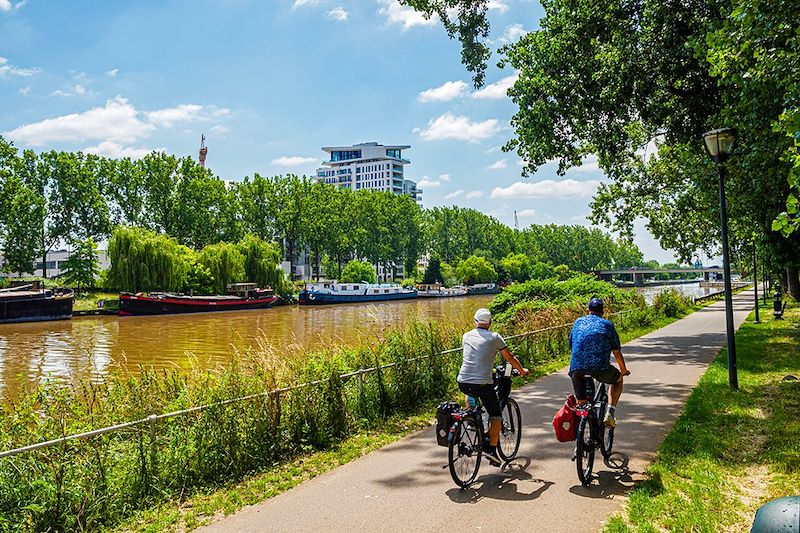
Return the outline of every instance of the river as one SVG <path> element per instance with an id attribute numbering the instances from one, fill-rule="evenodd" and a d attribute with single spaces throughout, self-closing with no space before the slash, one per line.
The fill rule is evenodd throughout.
<path id="1" fill-rule="evenodd" d="M 459 298 L 423 299 L 395 302 L 322 306 L 286 306 L 262 310 L 140 317 L 90 316 L 64 321 L 11 324 L 0 324 L 0 394 L 14 397 L 22 383 L 37 383 L 49 376 L 73 382 L 103 380 L 111 371 L 136 372 L 141 368 L 190 370 L 228 364 L 235 350 L 244 351 L 259 342 L 290 354 L 333 346 L 351 345 L 382 337 L 385 331 L 416 319 L 468 324 L 475 309 L 487 305 L 492 296 L 472 296 Z M 669 286 L 690 296 L 699 296 L 718 289 L 703 289 L 696 283 Z M 637 288 L 649 302 L 665 286 Z"/>
<path id="2" fill-rule="evenodd" d="M 189 370 L 227 364 L 236 350 L 243 351 L 259 343 L 290 354 L 333 346 L 353 345 L 366 340 L 381 338 L 388 329 L 399 327 L 414 319 L 468 324 L 475 309 L 487 305 L 492 296 L 471 296 L 455 298 L 422 298 L 408 301 L 320 306 L 284 306 L 262 310 L 133 317 L 100 316 L 78 317 L 65 321 L 0 324 L 0 393 L 13 398 L 22 384 L 39 382 L 49 376 L 70 381 L 99 381 L 115 370 L 136 373 L 139 367 Z"/>

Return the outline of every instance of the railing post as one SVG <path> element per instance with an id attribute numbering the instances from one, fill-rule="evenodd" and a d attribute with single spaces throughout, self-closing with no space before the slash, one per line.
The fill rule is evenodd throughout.
<path id="1" fill-rule="evenodd" d="M 151 472 L 151 476 L 155 476 L 156 452 L 157 454 L 156 443 L 156 425 L 158 417 L 156 414 L 150 414 L 147 418 L 149 424 L 150 434 L 150 454 Z"/>

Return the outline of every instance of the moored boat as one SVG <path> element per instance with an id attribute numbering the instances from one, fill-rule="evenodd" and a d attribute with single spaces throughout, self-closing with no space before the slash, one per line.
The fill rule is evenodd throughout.
<path id="1" fill-rule="evenodd" d="M 418 285 L 418 297 L 423 298 L 434 298 L 451 297 L 466 296 L 468 293 L 467 289 L 463 287 L 455 287 L 447 288 L 443 287 L 439 284 Z"/>
<path id="2" fill-rule="evenodd" d="M 236 284 L 228 287 L 229 291 L 236 294 L 204 296 L 198 296 L 169 293 L 120 293 L 119 316 L 172 314 L 259 309 L 269 308 L 276 299 L 271 289 L 257 289 L 255 284 Z"/>
<path id="3" fill-rule="evenodd" d="M 8 289 L 0 289 L 0 323 L 9 323 L 35 321 L 63 320 L 72 318 L 74 292 L 70 289 L 63 288 L 55 289 L 40 289 L 36 286 L 30 284 Z"/>
<path id="4" fill-rule="evenodd" d="M 494 283 L 485 283 L 472 285 L 466 287 L 469 295 L 474 295 L 495 294 L 499 293 L 500 289 L 498 285 Z"/>
<path id="5" fill-rule="evenodd" d="M 312 305 L 342 303 L 354 303 L 399 300 L 416 298 L 418 294 L 415 289 L 405 288 L 395 284 L 342 283 L 326 282 L 306 284 L 305 288 L 300 292 L 298 300 L 301 305 Z"/>

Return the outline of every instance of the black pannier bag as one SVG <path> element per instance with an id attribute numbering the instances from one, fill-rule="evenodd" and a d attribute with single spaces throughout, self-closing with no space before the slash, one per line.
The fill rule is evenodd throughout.
<path id="1" fill-rule="evenodd" d="M 508 399 L 512 386 L 512 378 L 509 376 L 505 376 L 501 374 L 501 375 L 496 378 L 496 389 L 499 400 L 503 403 Z"/>
<path id="2" fill-rule="evenodd" d="M 460 409 L 460 405 L 455 402 L 441 402 L 437 408 L 436 415 L 436 432 L 437 444 L 441 446 L 448 446 L 448 436 L 451 423 L 451 419 L 452 413 Z"/>

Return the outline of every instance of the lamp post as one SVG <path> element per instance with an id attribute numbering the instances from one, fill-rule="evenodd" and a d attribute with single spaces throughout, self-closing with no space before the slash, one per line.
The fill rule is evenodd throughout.
<path id="1" fill-rule="evenodd" d="M 736 130 L 731 128 L 723 128 L 710 131 L 702 135 L 704 142 L 709 155 L 717 166 L 719 179 L 718 184 L 720 203 L 720 216 L 723 258 L 723 269 L 726 310 L 727 347 L 729 378 L 729 387 L 734 390 L 738 390 L 738 378 L 736 358 L 735 339 L 732 304 L 732 296 L 727 227 L 726 201 L 724 188 L 725 174 L 725 167 L 722 163 L 728 158 L 733 150 L 736 140 Z"/>
<path id="2" fill-rule="evenodd" d="M 754 291 L 755 313 L 755 317 L 754 324 L 760 324 L 759 315 L 759 301 L 758 292 L 757 269 L 757 258 L 756 243 L 754 239 L 753 244 L 753 271 Z"/>

